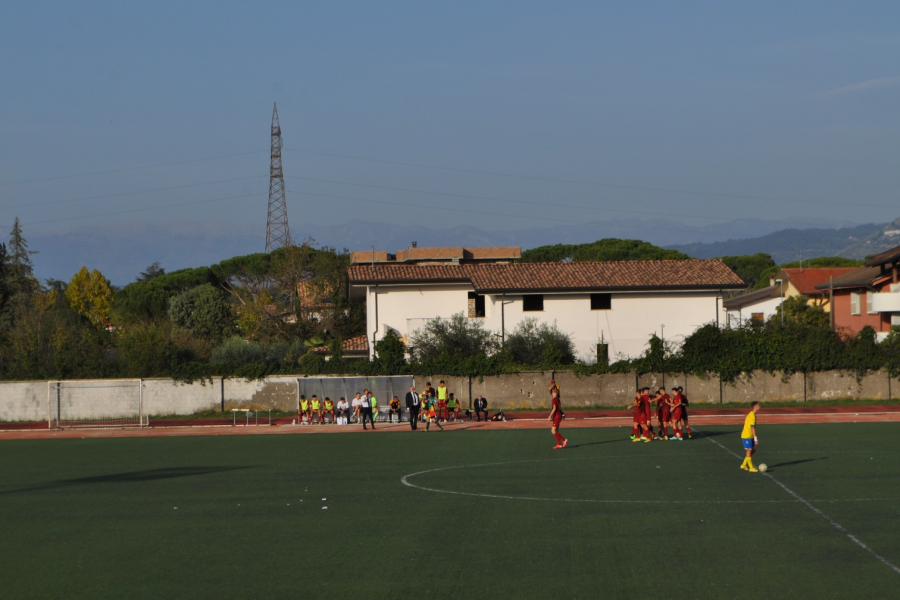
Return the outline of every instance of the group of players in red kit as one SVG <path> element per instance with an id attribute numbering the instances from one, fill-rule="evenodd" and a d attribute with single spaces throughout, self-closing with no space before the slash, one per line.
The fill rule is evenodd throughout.
<path id="1" fill-rule="evenodd" d="M 632 404 L 634 415 L 631 437 L 632 442 L 649 442 L 654 439 L 675 440 L 683 441 L 686 429 L 687 438 L 692 438 L 687 409 L 689 403 L 682 386 L 671 388 L 672 396 L 667 393 L 664 387 L 659 388 L 656 394 L 651 398 L 651 387 L 645 387 L 635 392 L 635 396 Z M 551 396 L 551 412 L 548 418 L 552 423 L 551 430 L 557 441 L 556 449 L 565 448 L 568 440 L 560 433 L 559 428 L 566 414 L 561 409 L 560 387 L 552 380 L 549 389 Z M 655 400 L 656 406 L 656 415 L 659 433 L 655 432 L 652 423 L 652 405 Z M 673 433 L 669 436 L 670 426 Z"/>
<path id="2" fill-rule="evenodd" d="M 688 438 L 692 438 L 687 413 L 688 400 L 681 386 L 671 388 L 672 396 L 667 393 L 664 387 L 659 388 L 656 394 L 651 398 L 651 387 L 645 387 L 637 391 L 632 404 L 634 415 L 631 437 L 632 442 L 649 442 L 654 439 L 675 440 L 683 441 L 685 428 Z M 655 400 L 656 406 L 656 415 L 659 433 L 654 432 L 652 422 L 652 405 Z M 669 436 L 669 427 L 672 427 L 673 435 Z"/>

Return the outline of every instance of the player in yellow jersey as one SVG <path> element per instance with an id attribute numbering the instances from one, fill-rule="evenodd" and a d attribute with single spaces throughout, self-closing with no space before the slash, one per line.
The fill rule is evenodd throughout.
<path id="1" fill-rule="evenodd" d="M 758 444 L 758 438 L 756 432 L 757 414 L 761 404 L 757 401 L 751 403 L 751 410 L 746 417 L 741 436 L 744 450 L 745 448 L 746 456 L 740 469 L 754 473 L 759 471 L 753 465 L 751 456 L 756 452 L 756 448 Z"/>
<path id="2" fill-rule="evenodd" d="M 311 398 L 310 405 L 310 425 L 312 422 L 312 416 L 316 416 L 318 419 L 318 424 L 321 425 L 322 423 L 323 415 L 321 405 L 317 395 L 313 394 Z"/>
<path id="3" fill-rule="evenodd" d="M 302 426 L 304 423 L 304 417 L 306 417 L 306 423 L 307 425 L 311 424 L 311 417 L 309 401 L 306 398 L 304 394 L 300 396 L 298 411 L 298 421 Z"/>

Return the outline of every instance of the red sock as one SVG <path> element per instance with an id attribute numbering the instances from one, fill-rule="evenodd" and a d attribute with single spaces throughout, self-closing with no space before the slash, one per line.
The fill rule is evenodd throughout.
<path id="1" fill-rule="evenodd" d="M 558 445 L 561 445 L 562 440 L 561 436 L 557 431 L 554 435 L 556 439 Z"/>
<path id="2" fill-rule="evenodd" d="M 691 436 L 691 430 L 689 425 L 686 425 L 688 435 Z"/>
<path id="3" fill-rule="evenodd" d="M 637 428 L 634 426 L 633 426 L 631 431 L 631 435 L 634 436 L 636 436 L 638 432 Z"/>

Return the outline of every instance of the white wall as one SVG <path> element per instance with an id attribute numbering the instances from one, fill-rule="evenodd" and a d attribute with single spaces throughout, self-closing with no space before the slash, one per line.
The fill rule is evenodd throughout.
<path id="1" fill-rule="evenodd" d="M 366 300 L 367 318 L 367 336 L 370 342 L 370 356 L 374 356 L 374 348 L 371 342 L 373 333 L 376 329 L 376 293 L 378 318 L 376 339 L 381 339 L 389 328 L 396 330 L 402 338 L 420 327 L 428 320 L 437 317 L 447 318 L 457 313 L 468 314 L 468 292 L 473 290 L 470 285 L 458 284 L 457 285 L 387 286 L 369 287 Z"/>
<path id="2" fill-rule="evenodd" d="M 660 325 L 665 324 L 664 338 L 679 343 L 701 325 L 716 321 L 717 291 L 703 292 L 613 293 L 611 310 L 590 310 L 590 294 L 544 294 L 544 310 L 539 312 L 523 312 L 521 295 L 490 295 L 486 296 L 484 325 L 499 335 L 503 328 L 503 313 L 505 309 L 505 330 L 508 335 L 524 318 L 535 317 L 544 322 L 553 323 L 573 337 L 578 358 L 590 362 L 596 361 L 596 345 L 603 339 L 609 346 L 611 359 L 637 356 L 643 352 L 652 334 L 660 335 Z M 409 335 L 429 319 L 448 318 L 457 313 L 467 314 L 469 285 L 378 286 L 378 340 L 390 328 L 396 329 L 401 337 Z M 375 288 L 371 287 L 367 298 L 368 332 L 370 340 L 375 327 Z M 505 301 L 510 303 L 502 310 L 501 303 Z"/>
<path id="3" fill-rule="evenodd" d="M 744 306 L 740 310 L 732 309 L 727 311 L 727 316 L 730 326 L 735 327 L 750 320 L 752 313 L 763 313 L 764 319 L 767 320 L 773 315 L 777 314 L 777 309 L 783 300 L 779 297 L 775 298 L 768 298 L 753 304 Z"/>

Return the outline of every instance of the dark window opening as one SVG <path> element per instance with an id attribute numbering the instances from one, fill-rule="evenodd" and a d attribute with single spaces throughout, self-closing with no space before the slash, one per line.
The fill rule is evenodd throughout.
<path id="1" fill-rule="evenodd" d="M 591 310 L 611 310 L 611 293 L 594 293 L 590 295 L 591 306 Z"/>
<path id="2" fill-rule="evenodd" d="M 468 314 L 469 318 L 485 318 L 485 296 L 474 292 L 468 292 Z"/>
<path id="3" fill-rule="evenodd" d="M 523 311 L 544 311 L 544 295 L 523 295 Z"/>

